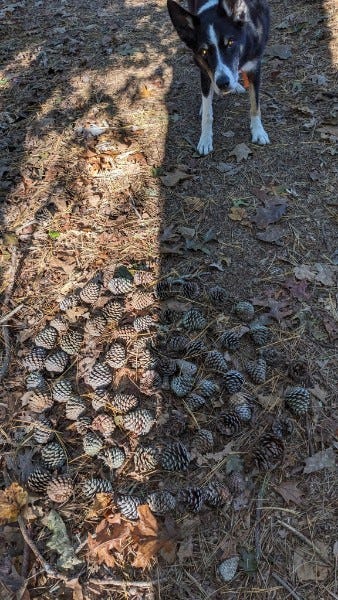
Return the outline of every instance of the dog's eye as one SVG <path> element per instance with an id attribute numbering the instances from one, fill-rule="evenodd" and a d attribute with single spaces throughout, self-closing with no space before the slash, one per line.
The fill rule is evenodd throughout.
<path id="1" fill-rule="evenodd" d="M 200 52 L 201 56 L 204 58 L 207 56 L 208 52 L 207 48 L 202 48 Z"/>
<path id="2" fill-rule="evenodd" d="M 224 41 L 224 43 L 225 47 L 229 47 L 233 46 L 235 42 L 234 41 L 233 39 L 229 38 L 230 39 L 225 38 Z"/>

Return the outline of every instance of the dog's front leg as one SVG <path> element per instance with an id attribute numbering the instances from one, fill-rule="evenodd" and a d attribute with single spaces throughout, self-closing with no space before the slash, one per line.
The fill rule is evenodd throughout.
<path id="1" fill-rule="evenodd" d="M 252 137 L 252 142 L 264 145 L 270 143 L 269 137 L 264 128 L 261 119 L 259 96 L 260 80 L 260 65 L 258 65 L 254 71 L 247 73 L 249 84 L 250 106 L 250 125 Z"/>
<path id="2" fill-rule="evenodd" d="M 201 128 L 201 136 L 197 148 L 198 152 L 202 155 L 206 155 L 213 151 L 213 132 L 212 128 L 213 120 L 213 110 L 212 106 L 213 96 L 213 90 L 211 87 L 210 80 L 202 72 L 201 77 L 202 98 L 201 115 L 202 119 Z"/>

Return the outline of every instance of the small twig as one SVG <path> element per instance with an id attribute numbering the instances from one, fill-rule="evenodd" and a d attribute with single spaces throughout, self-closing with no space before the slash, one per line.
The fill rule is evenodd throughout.
<path id="1" fill-rule="evenodd" d="M 88 584 L 92 584 L 102 586 L 108 585 L 106 586 L 127 587 L 134 587 L 142 589 L 146 589 L 151 587 L 155 585 L 159 585 L 165 578 L 161 578 L 156 580 L 144 581 L 128 581 L 115 579 L 111 578 L 105 579 L 89 579 Z"/>
<path id="2" fill-rule="evenodd" d="M 277 524 L 278 523 L 293 533 L 300 539 L 305 543 L 312 548 L 312 549 L 324 562 L 330 566 L 332 566 L 332 564 L 329 560 L 323 553 L 320 549 L 316 547 L 314 543 L 301 533 L 290 525 L 280 520 L 277 520 Z"/>
<path id="3" fill-rule="evenodd" d="M 276 573 L 272 571 L 271 575 L 280 585 L 286 589 L 295 600 L 302 600 L 302 598 L 291 588 L 289 584 Z"/>
<path id="4" fill-rule="evenodd" d="M 55 570 L 44 558 L 29 535 L 23 518 L 20 514 L 17 520 L 22 536 L 24 540 L 40 563 L 42 567 L 48 576 L 55 579 L 59 579 L 65 582 L 69 581 L 67 577 L 61 573 Z"/>
<path id="5" fill-rule="evenodd" d="M 260 524 L 262 507 L 265 494 L 269 481 L 269 476 L 267 475 L 264 479 L 258 495 L 256 509 L 256 514 L 255 537 L 255 547 L 256 561 L 258 562 L 261 556 L 261 529 Z"/>
<path id="6" fill-rule="evenodd" d="M 2 325 L 12 318 L 17 312 L 19 312 L 24 305 L 22 304 L 20 304 L 17 306 L 11 311 L 0 318 L 0 325 Z"/>
<path id="7" fill-rule="evenodd" d="M 28 574 L 29 568 L 30 548 L 26 541 L 24 545 L 22 564 L 21 572 L 21 576 L 24 580 L 22 585 L 18 591 L 17 593 L 16 600 L 22 600 L 26 590 L 28 582 L 27 576 Z"/>

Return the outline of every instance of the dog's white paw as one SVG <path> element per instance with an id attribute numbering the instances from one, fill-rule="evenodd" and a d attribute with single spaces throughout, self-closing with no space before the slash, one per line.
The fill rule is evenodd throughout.
<path id="1" fill-rule="evenodd" d="M 202 155 L 206 155 L 213 151 L 213 145 L 212 136 L 208 135 L 201 135 L 197 148 L 197 151 Z"/>
<path id="2" fill-rule="evenodd" d="M 251 122 L 252 143 L 256 143 L 261 145 L 265 145 L 270 143 L 269 137 L 264 128 L 261 121 L 260 117 L 252 117 Z"/>

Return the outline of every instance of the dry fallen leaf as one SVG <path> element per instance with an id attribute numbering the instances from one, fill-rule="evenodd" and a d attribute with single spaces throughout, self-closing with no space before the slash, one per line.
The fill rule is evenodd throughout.
<path id="1" fill-rule="evenodd" d="M 247 160 L 250 154 L 252 154 L 252 150 L 244 143 L 241 143 L 236 145 L 234 149 L 229 153 L 229 156 L 235 156 L 236 158 L 237 163 L 238 163 L 244 160 Z"/>
<path id="2" fill-rule="evenodd" d="M 330 286 L 334 285 L 338 270 L 336 266 L 332 265 L 324 264 L 320 263 L 316 263 L 312 265 L 303 264 L 298 266 L 294 268 L 294 274 L 297 279 L 302 280 L 306 280 L 312 282 L 316 282 L 320 283 L 324 285 Z"/>
<path id="3" fill-rule="evenodd" d="M 22 508 L 26 505 L 28 497 L 28 493 L 17 483 L 13 482 L 9 487 L 4 490 L 0 490 L 0 524 L 10 523 L 16 521 L 19 515 Z"/>
<path id="4" fill-rule="evenodd" d="M 177 554 L 179 561 L 180 565 L 181 564 L 185 563 L 185 559 L 187 558 L 191 558 L 193 555 L 193 543 L 192 538 L 190 535 L 189 537 L 181 542 Z"/>
<path id="5" fill-rule="evenodd" d="M 247 212 L 245 208 L 241 207 L 232 206 L 229 211 L 228 214 L 229 218 L 233 221 L 242 221 L 247 218 Z"/>
<path id="6" fill-rule="evenodd" d="M 302 500 L 303 492 L 298 489 L 298 485 L 297 481 L 291 480 L 280 483 L 280 485 L 275 487 L 275 489 L 284 499 L 287 503 L 292 502 L 300 506 L 302 505 Z"/>
<path id="7" fill-rule="evenodd" d="M 329 567 L 323 564 L 319 558 L 309 549 L 302 546 L 296 547 L 294 552 L 293 567 L 299 581 L 324 581 L 328 575 Z M 323 542 L 315 541 L 315 545 L 324 555 L 328 556 L 328 547 Z"/>
<path id="8" fill-rule="evenodd" d="M 291 58 L 292 54 L 291 47 L 288 45 L 277 44 L 269 46 L 266 50 L 266 54 L 274 58 L 278 58 L 282 60 L 286 60 L 290 58 Z"/>
<path id="9" fill-rule="evenodd" d="M 128 521 L 121 517 L 121 513 L 112 513 L 100 522 L 95 531 L 95 536 L 88 535 L 87 544 L 89 552 L 88 557 L 91 562 L 112 567 L 122 559 L 137 568 L 148 568 L 159 552 L 172 558 L 176 556 L 176 540 L 170 538 L 169 533 L 157 520 L 147 505 L 140 505 L 138 509 L 139 519 L 135 521 Z"/>
<path id="10" fill-rule="evenodd" d="M 170 172 L 165 175 L 160 177 L 160 179 L 165 186 L 168 187 L 174 187 L 180 182 L 191 177 L 191 175 L 179 169 L 176 169 L 172 172 Z"/>
<path id="11" fill-rule="evenodd" d="M 313 455 L 309 457 L 305 460 L 305 466 L 303 472 L 307 474 L 321 470 L 326 468 L 330 469 L 334 469 L 336 464 L 336 455 L 332 447 L 330 447 L 325 450 L 320 451 Z"/>
<path id="12" fill-rule="evenodd" d="M 268 197 L 264 202 L 264 207 L 258 207 L 255 214 L 249 220 L 254 223 L 259 228 L 265 228 L 269 225 L 277 221 L 285 214 L 287 207 L 287 200 L 283 198 Z"/>

